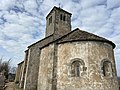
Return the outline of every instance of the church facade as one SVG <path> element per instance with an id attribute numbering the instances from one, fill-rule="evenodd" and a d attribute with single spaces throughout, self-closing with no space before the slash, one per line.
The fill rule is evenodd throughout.
<path id="1" fill-rule="evenodd" d="M 78 28 L 75 28 L 77 29 L 71 31 L 71 16 L 72 14 L 60 8 L 56 7 L 54 7 L 47 16 L 46 19 L 46 34 L 45 38 L 29 46 L 28 45 L 28 50 L 25 51 L 25 58 L 23 63 L 22 61 L 22 68 L 19 68 L 17 72 L 21 72 L 21 75 L 17 74 L 17 79 L 14 80 L 18 83 L 20 88 L 24 88 L 24 90 L 119 90 L 118 85 L 114 55 L 114 51 L 115 45 L 113 42 L 101 37 L 85 31 L 83 31 Z M 20 65 L 19 63 L 18 66 Z"/>

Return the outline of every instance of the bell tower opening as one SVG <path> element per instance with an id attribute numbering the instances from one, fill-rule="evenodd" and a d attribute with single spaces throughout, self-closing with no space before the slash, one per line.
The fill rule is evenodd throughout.
<path id="1" fill-rule="evenodd" d="M 72 14 L 64 10 L 59 7 L 58 9 L 58 7 L 54 7 L 47 16 L 46 19 L 46 35 L 45 36 L 47 37 L 53 34 L 54 34 L 55 38 L 62 36 L 67 33 L 71 31 L 71 16 Z"/>

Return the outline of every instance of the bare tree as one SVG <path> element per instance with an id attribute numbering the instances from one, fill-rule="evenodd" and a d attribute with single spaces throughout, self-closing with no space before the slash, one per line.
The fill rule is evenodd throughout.
<path id="1" fill-rule="evenodd" d="M 10 69 L 10 63 L 11 59 L 10 59 L 7 61 L 3 61 L 3 57 L 1 57 L 0 60 L 0 74 L 1 72 L 6 76 L 4 77 L 8 78 L 8 76 Z"/>
<path id="2" fill-rule="evenodd" d="M 16 67 L 11 67 L 10 69 L 10 73 L 15 74 L 16 72 Z"/>

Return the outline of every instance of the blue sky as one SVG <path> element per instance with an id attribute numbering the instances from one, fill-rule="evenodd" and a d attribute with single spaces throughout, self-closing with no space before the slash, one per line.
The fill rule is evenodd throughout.
<path id="1" fill-rule="evenodd" d="M 61 8 L 62 8 L 72 13 L 72 29 L 79 28 L 86 31 L 93 33 L 106 38 L 112 41 L 116 44 L 116 48 L 114 49 L 115 53 L 115 57 L 118 74 L 120 76 L 120 26 L 120 0 L 1 0 L 0 11 L 0 56 L 4 56 L 4 60 L 9 60 L 7 59 L 12 58 L 11 65 L 16 66 L 17 64 L 18 63 L 24 59 L 24 52 L 27 48 L 27 46 L 43 38 L 44 38 L 45 30 L 45 23 L 46 25 L 45 18 L 46 16 L 53 7 L 54 6 L 59 6 L 59 2 L 61 4 Z"/>

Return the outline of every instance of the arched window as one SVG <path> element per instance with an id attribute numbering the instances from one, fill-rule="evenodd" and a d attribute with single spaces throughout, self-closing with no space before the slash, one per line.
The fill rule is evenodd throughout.
<path id="1" fill-rule="evenodd" d="M 102 65 L 102 72 L 104 76 L 108 77 L 112 77 L 113 76 L 112 73 L 112 63 L 109 61 L 104 61 Z"/>
<path id="2" fill-rule="evenodd" d="M 80 62 L 76 61 L 72 63 L 72 68 L 71 66 L 72 70 L 72 75 L 76 77 L 79 77 L 80 75 Z"/>
<path id="3" fill-rule="evenodd" d="M 86 68 L 85 65 L 84 61 L 78 58 L 76 58 L 72 60 L 71 61 L 70 67 L 71 65 L 70 69 L 71 67 L 70 73 L 72 77 L 81 77 L 82 73 L 87 70 L 87 66 Z"/>

